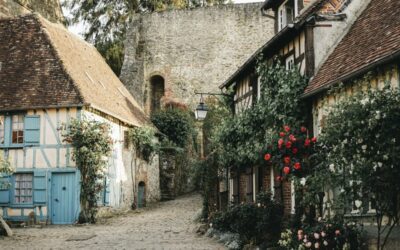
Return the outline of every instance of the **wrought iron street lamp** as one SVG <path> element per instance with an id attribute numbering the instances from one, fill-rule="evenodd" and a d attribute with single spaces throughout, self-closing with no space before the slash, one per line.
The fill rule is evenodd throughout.
<path id="1" fill-rule="evenodd" d="M 208 111 L 208 107 L 207 106 L 204 102 L 203 95 L 222 96 L 232 96 L 224 93 L 205 93 L 195 92 L 196 95 L 200 95 L 200 101 L 196 109 L 195 110 L 195 118 L 198 120 L 204 120 L 206 117 Z"/>

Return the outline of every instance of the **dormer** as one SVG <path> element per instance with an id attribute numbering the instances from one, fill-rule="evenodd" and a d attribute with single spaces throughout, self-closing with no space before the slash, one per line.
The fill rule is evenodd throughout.
<path id="1" fill-rule="evenodd" d="M 295 0 L 286 0 L 278 7 L 276 15 L 277 17 L 277 30 L 278 32 L 284 28 L 288 25 L 292 23 L 293 23 L 296 12 L 295 11 Z"/>
<path id="2" fill-rule="evenodd" d="M 276 29 L 276 33 L 283 29 L 290 24 L 292 24 L 303 8 L 308 6 L 312 0 L 266 0 L 262 10 L 272 9 L 275 13 Z"/>

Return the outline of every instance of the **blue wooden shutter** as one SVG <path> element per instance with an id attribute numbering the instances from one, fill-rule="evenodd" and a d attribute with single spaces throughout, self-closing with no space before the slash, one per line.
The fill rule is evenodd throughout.
<path id="1" fill-rule="evenodd" d="M 46 204 L 47 198 L 46 200 L 47 194 L 46 196 L 47 184 L 46 171 L 39 170 L 34 172 L 33 185 L 33 200 L 34 204 Z"/>
<path id="2" fill-rule="evenodd" d="M 11 181 L 10 177 L 2 176 L 4 177 L 0 177 L 0 204 L 6 204 L 10 203 L 10 187 L 11 189 L 10 181 Z"/>
<path id="3" fill-rule="evenodd" d="M 104 203 L 105 205 L 109 205 L 110 201 L 109 200 L 110 196 L 109 198 L 110 194 L 110 181 L 106 176 L 105 180 L 104 195 Z"/>
<path id="4" fill-rule="evenodd" d="M 24 128 L 24 141 L 25 145 L 29 146 L 32 145 L 39 145 L 40 143 L 40 116 L 36 115 L 27 115 L 26 117 L 25 115 Z"/>

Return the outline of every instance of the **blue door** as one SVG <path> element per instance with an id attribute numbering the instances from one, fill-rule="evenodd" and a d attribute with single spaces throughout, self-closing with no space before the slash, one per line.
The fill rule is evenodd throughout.
<path id="1" fill-rule="evenodd" d="M 76 189 L 75 180 L 75 173 L 53 173 L 52 176 L 51 202 L 51 218 L 53 224 L 71 224 L 75 222 L 76 203 L 75 194 L 75 187 Z"/>

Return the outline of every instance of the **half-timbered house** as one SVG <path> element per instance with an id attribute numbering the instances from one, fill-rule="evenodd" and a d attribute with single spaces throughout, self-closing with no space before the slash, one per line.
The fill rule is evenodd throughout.
<path id="1" fill-rule="evenodd" d="M 370 2 L 367 7 L 351 27 L 322 65 L 305 90 L 303 97 L 311 103 L 312 112 L 313 130 L 315 135 L 320 134 L 326 124 L 326 119 L 331 107 L 343 99 L 361 91 L 378 88 L 382 88 L 385 84 L 389 84 L 393 88 L 398 88 L 400 85 L 400 1 L 394 0 L 375 0 Z M 372 201 L 363 202 L 364 206 L 361 212 L 356 206 L 351 206 L 348 214 L 370 213 L 374 212 L 375 207 Z M 344 85 L 339 91 L 329 92 L 328 90 L 340 83 Z"/>
<path id="2" fill-rule="evenodd" d="M 334 46 L 343 36 L 365 7 L 369 1 L 355 0 L 337 0 L 333 1 L 323 0 L 267 0 L 262 9 L 267 16 L 273 10 L 275 21 L 275 36 L 257 51 L 233 74 L 219 87 L 223 89 L 233 87 L 234 91 L 235 113 L 239 113 L 245 109 L 251 108 L 252 104 L 260 97 L 260 81 L 256 71 L 257 59 L 261 53 L 265 61 L 272 61 L 277 58 L 288 70 L 297 68 L 302 75 L 311 78 L 329 54 Z M 282 185 L 278 185 L 275 180 L 278 173 L 274 173 L 273 169 L 267 169 L 256 166 L 248 166 L 244 172 L 231 172 L 229 182 L 230 192 L 229 196 L 231 201 L 242 202 L 253 202 L 259 190 L 269 190 L 273 193 L 282 188 L 285 213 L 289 214 L 294 212 L 294 202 L 293 185 L 286 180 Z"/>
<path id="3" fill-rule="evenodd" d="M 150 122 L 138 104 L 108 66 L 94 47 L 67 31 L 62 25 L 51 23 L 35 13 L 22 17 L 0 19 L 0 153 L 11 162 L 15 172 L 10 179 L 11 187 L 0 187 L 0 214 L 7 220 L 25 221 L 29 218 L 54 224 L 71 224 L 77 220 L 80 209 L 79 195 L 80 191 L 80 173 L 71 157 L 73 150 L 70 144 L 64 142 L 58 129 L 63 122 L 68 125 L 72 119 L 87 119 L 105 122 L 110 125 L 113 148 L 109 161 L 104 182 L 106 187 L 99 198 L 99 204 L 117 208 L 128 207 L 135 203 L 143 204 L 143 200 L 152 201 L 159 199 L 159 178 L 158 155 L 150 162 L 132 160 L 133 152 L 126 140 L 128 128 L 135 126 L 144 126 Z"/>

